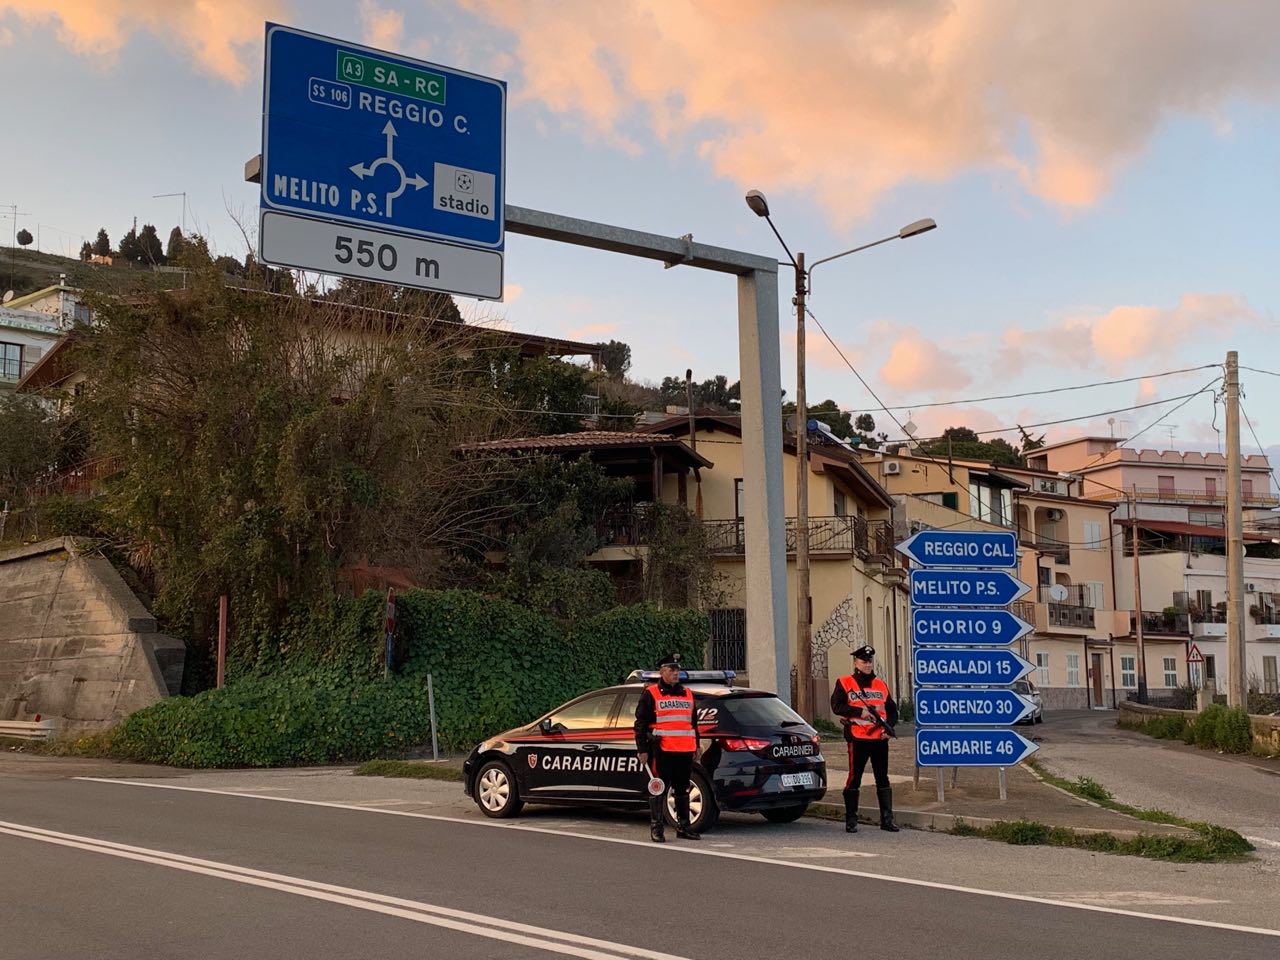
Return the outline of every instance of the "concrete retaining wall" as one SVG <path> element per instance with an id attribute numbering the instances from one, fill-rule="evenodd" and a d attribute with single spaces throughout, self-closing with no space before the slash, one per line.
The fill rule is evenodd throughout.
<path id="1" fill-rule="evenodd" d="M 1119 708 L 1119 723 L 1123 725 L 1140 723 L 1157 716 L 1182 715 L 1190 722 L 1196 717 L 1198 710 L 1182 710 L 1145 705 L 1130 701 L 1122 701 Z M 1270 716 L 1250 715 L 1250 723 L 1254 743 L 1275 753 L 1280 753 L 1280 716 Z"/>
<path id="2" fill-rule="evenodd" d="M 111 726 L 130 713 L 179 691 L 186 648 L 181 641 L 157 632 L 155 620 L 105 558 L 79 554 L 70 538 L 47 541 L 0 553 L 0 720 L 30 720 L 37 714 L 58 720 L 62 732 L 91 732 Z"/>

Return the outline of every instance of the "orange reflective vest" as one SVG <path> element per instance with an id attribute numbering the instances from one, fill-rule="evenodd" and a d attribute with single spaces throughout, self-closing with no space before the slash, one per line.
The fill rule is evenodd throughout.
<path id="1" fill-rule="evenodd" d="M 849 732 L 854 739 L 872 740 L 887 739 L 887 733 L 866 716 L 864 712 L 873 710 L 883 721 L 886 717 L 886 703 L 890 696 L 890 692 L 886 684 L 877 676 L 864 688 L 859 687 L 855 679 L 851 674 L 840 678 L 839 683 L 844 691 L 850 706 L 863 708 L 864 716 L 845 718 L 849 725 Z"/>
<path id="2" fill-rule="evenodd" d="M 693 722 L 695 700 L 692 691 L 685 688 L 682 694 L 663 694 L 656 683 L 647 687 L 647 692 L 654 698 L 656 719 L 650 731 L 659 749 L 669 752 L 682 753 L 694 753 L 697 748 L 697 737 Z"/>

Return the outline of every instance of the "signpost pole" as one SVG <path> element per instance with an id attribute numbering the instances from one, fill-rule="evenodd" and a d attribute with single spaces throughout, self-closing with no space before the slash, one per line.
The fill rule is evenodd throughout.
<path id="1" fill-rule="evenodd" d="M 999 798 L 1003 801 L 1008 801 L 1007 793 L 1006 770 L 1005 766 L 998 768 L 999 780 Z"/>

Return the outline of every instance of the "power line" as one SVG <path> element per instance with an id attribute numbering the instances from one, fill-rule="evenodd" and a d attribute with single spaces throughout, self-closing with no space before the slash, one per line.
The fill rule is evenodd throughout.
<path id="1" fill-rule="evenodd" d="M 1220 376 L 1210 381 L 1202 388 L 1194 393 L 1186 395 L 1182 398 L 1170 398 L 1183 400 L 1177 406 L 1167 411 L 1154 421 L 1134 434 L 1124 439 L 1123 443 L 1130 444 L 1144 433 L 1152 429 L 1169 416 L 1176 412 L 1197 396 L 1209 391 L 1213 387 L 1224 379 Z M 1097 455 L 1093 460 L 1072 472 L 1078 472 L 1088 469 L 1104 457 L 1114 451 L 1106 450 Z"/>
<path id="2" fill-rule="evenodd" d="M 895 405 L 887 409 L 913 411 L 911 410 L 950 406 L 1046 395 L 1128 383 L 1177 375 L 1220 366 L 1214 363 L 1186 368 L 1158 373 L 1054 388 L 1002 395 L 996 395 L 958 400 L 940 401 L 925 403 Z"/>
<path id="3" fill-rule="evenodd" d="M 1246 370 L 1257 373 L 1278 377 L 1280 377 L 1280 372 L 1261 369 L 1242 365 L 1238 369 Z"/>
<path id="4" fill-rule="evenodd" d="M 1266 456 L 1265 449 L 1260 442 L 1249 418 L 1244 408 L 1243 403 L 1239 403 L 1240 411 L 1244 418 L 1255 444 L 1262 453 L 1264 457 Z M 1280 480 L 1277 480 L 1274 466 L 1271 465 L 1268 457 L 1268 465 L 1272 479 L 1277 481 L 1277 489 L 1280 490 Z"/>

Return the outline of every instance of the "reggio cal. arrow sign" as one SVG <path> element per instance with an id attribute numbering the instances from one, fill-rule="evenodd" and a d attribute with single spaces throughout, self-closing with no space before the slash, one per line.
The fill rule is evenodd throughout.
<path id="1" fill-rule="evenodd" d="M 922 530 L 897 546 L 898 551 L 921 564 L 933 568 L 1014 568 L 1018 564 L 1016 535 L 1010 531 L 958 531 Z"/>

